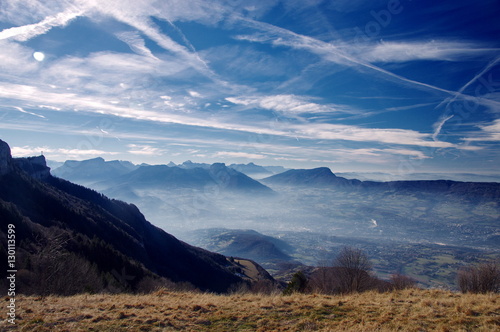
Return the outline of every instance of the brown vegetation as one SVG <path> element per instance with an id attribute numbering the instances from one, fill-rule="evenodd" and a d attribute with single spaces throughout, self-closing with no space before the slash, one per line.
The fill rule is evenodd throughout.
<path id="1" fill-rule="evenodd" d="M 484 293 L 493 292 L 497 293 L 500 292 L 500 264 L 497 262 L 486 262 L 474 267 L 466 267 L 459 271 L 457 281 L 460 290 L 465 293 L 469 292 L 472 293 Z"/>
<path id="2" fill-rule="evenodd" d="M 406 289 L 406 290 L 381 293 L 373 291 L 340 295 L 294 294 L 288 296 L 239 293 L 228 295 L 216 295 L 207 293 L 158 291 L 147 295 L 77 295 L 69 297 L 33 297 L 19 296 L 16 301 L 18 318 L 16 330 L 21 331 L 201 331 L 373 331 L 500 331 L 500 297 L 496 294 L 464 294 L 435 290 Z M 1 322 L 0 330 L 9 330 L 7 322 Z"/>

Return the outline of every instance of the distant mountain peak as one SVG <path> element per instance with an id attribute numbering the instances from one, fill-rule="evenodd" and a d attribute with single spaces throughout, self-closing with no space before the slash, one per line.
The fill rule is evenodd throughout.
<path id="1" fill-rule="evenodd" d="M 175 165 L 178 167 L 187 169 L 200 168 L 208 169 L 210 166 L 209 164 L 203 163 L 197 163 L 190 161 L 192 160 L 188 160 L 182 163 L 183 164 Z"/>
<path id="2" fill-rule="evenodd" d="M 97 157 L 95 158 L 89 159 L 84 162 L 96 162 L 103 163 L 106 161 L 101 157 Z"/>
<path id="3" fill-rule="evenodd" d="M 310 171 L 315 172 L 317 172 L 319 174 L 323 174 L 332 176 L 336 177 L 336 175 L 332 172 L 330 168 L 326 167 L 318 167 L 320 168 L 315 168 Z"/>
<path id="4" fill-rule="evenodd" d="M 224 164 L 226 163 L 215 163 L 210 166 L 211 171 L 212 170 L 216 170 L 227 169 L 226 165 Z"/>
<path id="5" fill-rule="evenodd" d="M 318 167 L 320 168 L 308 169 L 293 169 L 267 178 L 262 180 L 264 183 L 307 186 L 327 186 L 334 185 L 337 187 L 351 187 L 359 184 L 360 180 L 349 180 L 341 177 L 337 177 L 328 167 Z"/>
<path id="6" fill-rule="evenodd" d="M 273 174 L 273 172 L 269 170 L 262 166 L 256 164 L 252 162 L 251 162 L 247 164 L 231 164 L 229 167 L 237 171 L 245 174 L 250 176 L 257 177 L 261 178 Z"/>
<path id="7" fill-rule="evenodd" d="M 127 161 L 121 161 L 117 160 L 109 161 L 105 161 L 102 157 L 98 157 L 81 161 L 71 160 L 67 160 L 64 164 L 53 171 L 53 175 L 72 181 L 87 184 L 86 181 L 95 181 L 107 179 L 119 176 L 129 172 L 138 168 L 139 167 Z"/>

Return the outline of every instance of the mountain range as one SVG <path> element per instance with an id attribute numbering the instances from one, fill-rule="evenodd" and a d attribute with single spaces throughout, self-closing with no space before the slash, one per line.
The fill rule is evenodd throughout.
<path id="1" fill-rule="evenodd" d="M 443 194 L 462 195 L 466 195 L 472 198 L 483 198 L 495 200 L 500 199 L 500 183 L 494 182 L 466 182 L 447 180 L 423 180 L 401 181 L 388 181 L 384 182 L 370 181 L 362 181 L 355 179 L 348 179 L 341 177 L 335 175 L 329 168 L 322 167 L 313 169 L 293 169 L 261 180 L 264 184 L 275 185 L 297 186 L 318 187 L 326 187 L 334 189 L 348 189 L 364 191 L 419 192 L 430 192 Z"/>
<path id="2" fill-rule="evenodd" d="M 297 262 L 308 265 L 314 265 L 327 258 L 343 244 L 364 247 L 376 261 L 376 272 L 387 275 L 394 271 L 407 271 L 423 285 L 434 286 L 453 283 L 455 274 L 463 262 L 471 263 L 495 254 L 499 248 L 500 182 L 466 182 L 437 179 L 429 180 L 376 181 L 347 178 L 333 173 L 329 168 L 293 169 L 259 179 L 247 177 L 251 169 L 262 171 L 261 166 L 252 163 L 244 165 L 205 164 L 186 162 L 180 165 L 142 165 L 124 174 L 114 174 L 104 181 L 100 175 L 88 182 L 90 187 L 111 197 L 135 203 L 151 222 L 190 243 L 227 255 L 253 258 L 274 274 L 283 266 L 293 265 Z M 294 251 L 284 251 L 267 235 L 287 242 Z M 106 161 L 101 169 L 108 167 Z M 237 231 L 243 229 L 254 231 Z"/>
<path id="3" fill-rule="evenodd" d="M 127 161 L 118 161 L 120 160 L 106 161 L 100 157 L 81 161 L 69 160 L 59 167 L 55 169 L 52 173 L 58 177 L 72 181 L 75 181 L 80 183 L 102 181 L 122 175 L 137 169 L 139 167 Z"/>
<path id="4" fill-rule="evenodd" d="M 135 165 L 127 161 L 105 161 L 101 157 L 87 160 L 79 161 L 70 160 L 54 170 L 52 174 L 61 178 L 102 190 L 107 190 L 111 188 L 125 188 L 129 190 L 149 188 L 181 188 L 200 189 L 210 186 L 216 186 L 220 189 L 233 192 L 256 194 L 269 194 L 273 192 L 267 185 L 305 186 L 312 187 L 324 187 L 338 189 L 344 189 L 392 191 L 418 191 L 465 194 L 484 196 L 491 198 L 500 197 L 500 190 L 497 182 L 470 182 L 446 180 L 418 180 L 378 181 L 351 179 L 335 175 L 329 168 L 325 167 L 310 169 L 292 169 L 288 170 L 279 166 L 261 166 L 253 163 L 243 164 L 232 164 L 228 166 L 222 163 L 209 164 L 187 161 L 178 165 L 171 162 L 167 165 Z"/>
<path id="5" fill-rule="evenodd" d="M 216 292 L 224 292 L 238 284 L 250 282 L 256 278 L 247 276 L 239 263 L 229 261 L 225 256 L 189 245 L 148 222 L 136 206 L 118 200 L 110 199 L 99 193 L 68 181 L 52 176 L 43 156 L 32 158 L 12 158 L 9 146 L 0 139 L 0 214 L 2 222 L 0 233 L 0 259 L 7 262 L 7 224 L 14 225 L 16 233 L 16 263 L 19 291 L 29 293 L 52 292 L 62 294 L 69 294 L 85 291 L 139 291 L 148 285 L 166 282 L 187 283 L 199 289 Z M 260 272 L 257 278 L 272 280 L 257 264 L 251 262 Z M 125 169 L 128 164 L 114 164 L 119 169 Z M 1 277 L 4 281 L 7 273 L 3 269 Z M 103 160 L 93 160 L 99 164 Z"/>
<path id="6" fill-rule="evenodd" d="M 217 187 L 219 190 L 253 194 L 272 194 L 273 190 L 244 174 L 222 163 L 208 164 L 196 164 L 188 161 L 180 165 L 149 165 L 137 166 L 125 161 L 110 161 L 106 162 L 101 158 L 80 161 L 67 161 L 53 172 L 54 175 L 68 180 L 105 190 L 111 188 L 146 189 L 170 189 L 179 188 L 202 189 L 208 186 Z"/>

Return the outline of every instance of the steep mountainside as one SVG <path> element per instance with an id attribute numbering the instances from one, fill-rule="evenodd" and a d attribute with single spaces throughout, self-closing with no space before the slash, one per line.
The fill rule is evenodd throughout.
<path id="1" fill-rule="evenodd" d="M 201 289 L 219 292 L 227 291 L 232 285 L 245 281 L 240 266 L 227 260 L 225 256 L 188 245 L 149 223 L 135 206 L 119 201 L 110 199 L 96 192 L 50 175 L 45 167 L 46 176 L 41 182 L 38 177 L 42 169 L 43 156 L 36 159 L 32 169 L 26 166 L 31 159 L 12 160 L 7 143 L 0 141 L 0 212 L 2 227 L 0 231 L 0 258 L 6 262 L 6 234 L 7 224 L 13 224 L 16 230 L 17 260 L 19 291 L 39 293 L 43 291 L 68 294 L 83 291 L 118 290 L 138 290 L 149 282 L 157 281 L 162 277 L 175 282 L 188 282 Z M 25 172 L 15 164 L 25 165 Z M 5 281 L 5 269 L 1 277 Z M 261 278 L 270 278 L 267 274 Z"/>

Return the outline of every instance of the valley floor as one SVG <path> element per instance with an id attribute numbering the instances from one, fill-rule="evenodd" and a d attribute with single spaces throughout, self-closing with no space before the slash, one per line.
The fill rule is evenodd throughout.
<path id="1" fill-rule="evenodd" d="M 20 296 L 16 297 L 17 313 L 16 327 L 10 327 L 6 320 L 0 323 L 0 331 L 110 331 L 320 331 L 500 331 L 500 296 L 496 294 L 478 295 L 453 293 L 446 291 L 416 289 L 383 293 L 371 292 L 340 296 L 295 294 L 290 296 L 245 294 L 219 295 L 201 293 L 160 291 L 146 295 L 81 295 L 69 297 L 30 297 Z"/>

